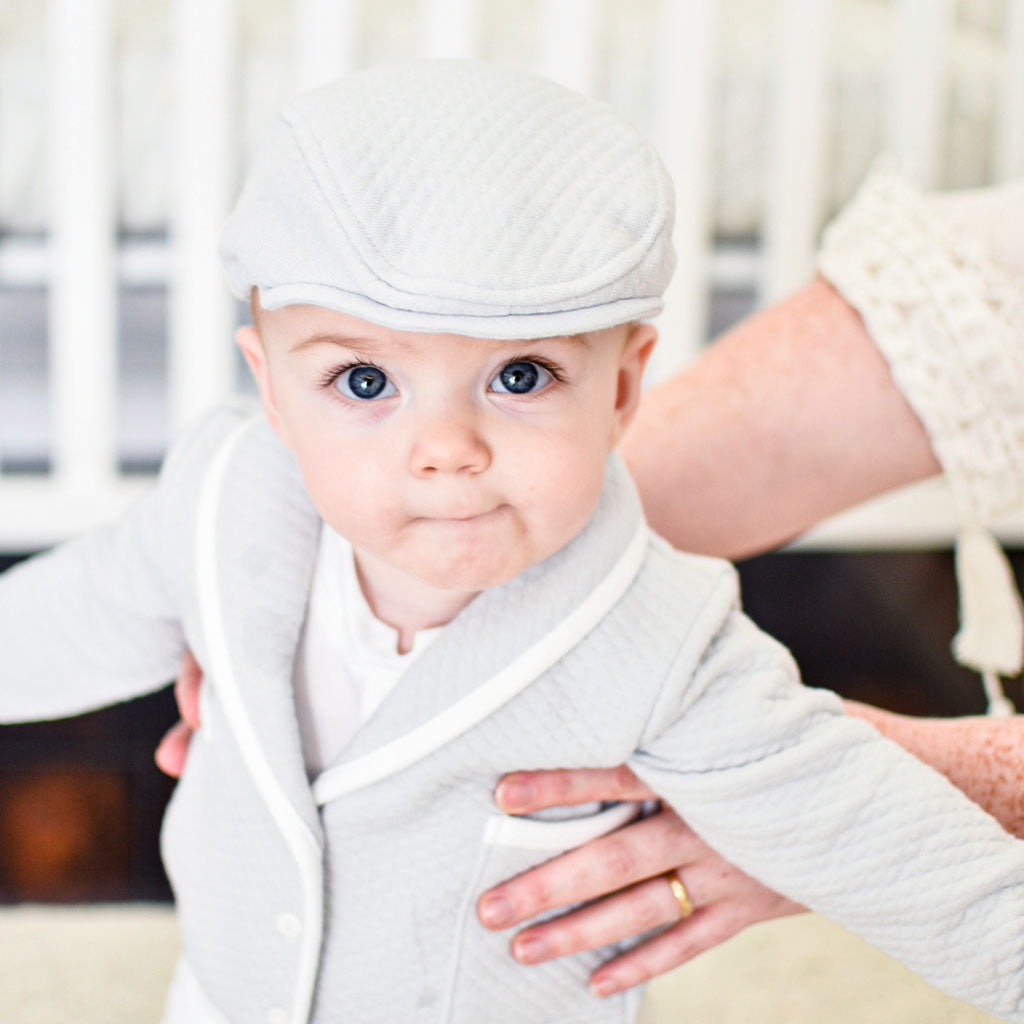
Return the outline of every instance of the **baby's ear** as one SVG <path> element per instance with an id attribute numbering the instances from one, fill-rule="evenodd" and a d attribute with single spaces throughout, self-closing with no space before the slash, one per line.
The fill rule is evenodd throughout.
<path id="1" fill-rule="evenodd" d="M 235 336 L 236 343 L 241 350 L 258 387 L 263 409 L 267 419 L 277 435 L 287 444 L 282 422 L 276 406 L 266 351 L 258 331 L 255 327 L 246 325 L 238 329 Z"/>
<path id="2" fill-rule="evenodd" d="M 658 337 L 657 330 L 650 323 L 637 323 L 629 326 L 620 361 L 613 427 L 612 444 L 617 444 L 635 414 L 641 398 L 644 372 Z"/>

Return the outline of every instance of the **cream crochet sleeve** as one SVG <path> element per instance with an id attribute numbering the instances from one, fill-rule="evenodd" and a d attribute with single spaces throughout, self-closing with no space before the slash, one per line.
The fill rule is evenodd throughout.
<path id="1" fill-rule="evenodd" d="M 873 172 L 855 197 L 825 231 L 817 269 L 862 316 L 873 339 L 890 364 L 893 378 L 923 423 L 952 492 L 961 526 L 957 542 L 961 600 L 961 631 L 953 644 L 958 660 L 986 674 L 1019 672 L 1021 657 L 1020 603 L 1008 565 L 984 528 L 1000 516 L 1024 506 L 1024 278 L 1015 278 L 1003 260 L 996 261 L 989 239 L 1006 233 L 999 217 L 1024 219 L 1019 189 L 1003 204 L 924 193 L 887 165 Z M 989 684 L 990 698 L 997 703 L 999 692 Z M 985 214 L 971 222 L 974 209 Z"/>
<path id="2" fill-rule="evenodd" d="M 818 265 L 821 273 L 863 317 L 871 335 L 889 362 L 896 382 L 924 424 L 951 488 L 963 522 L 982 525 L 1024 504 L 1024 284 L 992 260 L 983 236 L 969 235 L 942 205 L 887 167 L 872 173 L 857 195 L 825 232 Z"/>

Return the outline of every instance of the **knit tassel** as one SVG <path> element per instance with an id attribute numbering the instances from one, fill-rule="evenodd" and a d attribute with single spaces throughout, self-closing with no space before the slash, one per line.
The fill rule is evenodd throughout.
<path id="1" fill-rule="evenodd" d="M 960 628 L 951 645 L 958 662 L 981 673 L 988 699 L 988 714 L 1001 717 L 1016 714 L 1016 709 L 1003 693 L 999 675 L 1014 676 L 1020 672 L 1024 658 L 1024 612 L 1012 569 L 1003 551 L 990 533 L 979 527 L 967 527 L 956 538 L 956 568 L 960 597 Z"/>

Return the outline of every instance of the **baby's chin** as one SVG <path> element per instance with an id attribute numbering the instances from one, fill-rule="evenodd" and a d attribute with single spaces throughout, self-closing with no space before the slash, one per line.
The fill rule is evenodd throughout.
<path id="1" fill-rule="evenodd" d="M 408 542 L 396 546 L 381 558 L 416 582 L 438 591 L 475 594 L 507 584 L 528 569 L 546 560 L 570 542 L 576 531 L 568 528 L 576 524 L 562 524 L 565 528 L 531 529 L 519 519 L 506 512 L 466 524 L 455 522 L 419 521 L 409 533 Z"/>
<path id="2" fill-rule="evenodd" d="M 455 593 L 470 593 L 474 594 L 501 586 L 518 576 L 528 566 L 524 564 L 482 566 L 478 563 L 462 564 L 457 560 L 447 561 L 441 560 L 428 565 L 417 565 L 411 573 L 422 583 L 435 589 Z"/>
<path id="3" fill-rule="evenodd" d="M 404 567 L 423 584 L 440 591 L 470 593 L 474 594 L 499 587 L 510 582 L 532 567 L 548 559 L 565 545 L 561 544 L 540 550 L 528 551 L 524 545 L 513 549 L 509 557 L 501 559 L 484 559 L 470 555 L 460 559 L 454 552 L 449 552 L 449 557 L 433 557 Z"/>

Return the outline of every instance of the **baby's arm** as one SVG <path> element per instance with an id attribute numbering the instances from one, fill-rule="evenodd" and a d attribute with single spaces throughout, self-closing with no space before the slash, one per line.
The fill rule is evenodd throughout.
<path id="1" fill-rule="evenodd" d="M 238 419 L 238 413 L 223 409 L 205 419 L 175 445 L 166 460 L 157 485 L 115 524 L 92 532 L 20 564 L 0 576 L 0 649 L 3 653 L 0 692 L 0 722 L 67 716 L 150 692 L 172 681 L 185 649 L 180 598 L 188 589 L 196 495 L 205 464 L 223 433 Z"/>
<path id="2" fill-rule="evenodd" d="M 788 654 L 739 614 L 730 614 L 690 683 L 681 683 L 675 721 L 652 722 L 653 737 L 630 763 L 637 776 L 670 802 L 704 840 L 738 866 L 788 896 L 832 918 L 907 965 L 942 990 L 1009 1020 L 1024 1020 L 1024 843 L 1014 839 L 947 781 L 863 724 L 843 715 L 835 695 L 800 687 Z"/>
<path id="3" fill-rule="evenodd" d="M 0 576 L 0 649 L 3 653 L 3 684 L 0 688 L 0 721 L 16 721 L 61 717 L 123 700 L 158 688 L 172 678 L 183 649 L 182 632 L 174 617 L 163 578 L 157 493 L 152 493 L 132 507 L 119 523 L 91 533 L 20 564 Z"/>

